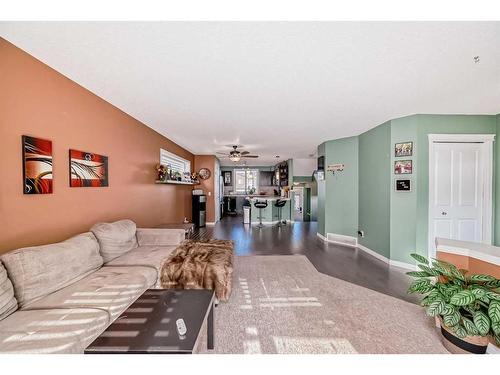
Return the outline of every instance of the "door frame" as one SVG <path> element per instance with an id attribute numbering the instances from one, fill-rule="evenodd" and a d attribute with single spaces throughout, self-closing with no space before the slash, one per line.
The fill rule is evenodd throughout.
<path id="1" fill-rule="evenodd" d="M 492 241 L 493 193 L 493 143 L 495 139 L 495 134 L 428 134 L 429 150 L 429 163 L 428 178 L 429 184 L 428 189 L 428 258 L 436 257 L 435 240 L 431 237 L 432 229 L 431 200 L 434 183 L 434 176 L 433 172 L 434 160 L 434 143 L 482 143 L 482 148 L 481 150 L 483 158 L 482 168 L 484 173 L 483 188 L 482 232 L 483 243 L 491 245 Z"/>

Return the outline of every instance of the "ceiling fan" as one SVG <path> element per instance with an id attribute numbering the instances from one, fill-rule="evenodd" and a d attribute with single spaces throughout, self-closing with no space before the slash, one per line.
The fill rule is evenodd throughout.
<path id="1" fill-rule="evenodd" d="M 256 155 L 248 155 L 251 154 L 247 151 L 240 151 L 236 149 L 243 146 L 233 145 L 231 147 L 234 149 L 228 153 L 226 152 L 215 152 L 220 155 L 225 155 L 221 157 L 226 157 L 230 159 L 231 161 L 236 162 L 240 161 L 241 158 L 257 158 L 260 156 Z"/>

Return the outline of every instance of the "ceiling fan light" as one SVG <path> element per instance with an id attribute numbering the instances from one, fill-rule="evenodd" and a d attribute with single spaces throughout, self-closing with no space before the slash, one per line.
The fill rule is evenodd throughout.
<path id="1" fill-rule="evenodd" d="M 236 162 L 240 161 L 241 158 L 240 155 L 230 155 L 229 158 L 231 161 Z"/>

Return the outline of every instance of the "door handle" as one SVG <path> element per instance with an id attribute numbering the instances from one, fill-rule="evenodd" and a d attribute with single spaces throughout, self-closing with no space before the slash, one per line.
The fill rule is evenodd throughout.
<path id="1" fill-rule="evenodd" d="M 444 216 L 448 215 L 446 214 L 448 213 L 443 211 L 441 214 Z"/>

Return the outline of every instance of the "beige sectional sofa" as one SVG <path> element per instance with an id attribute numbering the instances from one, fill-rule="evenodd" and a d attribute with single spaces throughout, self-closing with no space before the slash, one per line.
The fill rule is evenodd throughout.
<path id="1" fill-rule="evenodd" d="M 137 298 L 147 289 L 157 286 L 161 264 L 184 239 L 185 233 L 183 229 L 140 229 L 130 220 L 122 220 L 114 223 L 102 223 L 94 225 L 89 232 L 80 234 L 60 243 L 19 249 L 0 256 L 0 353 L 80 353 Z"/>

